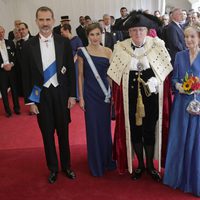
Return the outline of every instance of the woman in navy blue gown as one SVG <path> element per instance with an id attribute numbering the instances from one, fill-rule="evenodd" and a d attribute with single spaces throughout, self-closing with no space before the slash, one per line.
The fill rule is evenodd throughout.
<path id="1" fill-rule="evenodd" d="M 188 49 L 184 51 L 177 53 L 174 66 L 175 66 L 172 79 L 172 83 L 175 94 L 172 109 L 170 126 L 168 146 L 164 178 L 163 183 L 174 188 L 178 188 L 185 192 L 190 192 L 197 196 L 200 196 L 200 115 L 194 115 L 190 114 L 186 109 L 188 105 L 194 98 L 194 94 L 189 95 L 185 93 L 182 86 L 182 82 L 186 73 L 190 75 L 192 74 L 195 76 L 200 77 L 200 51 L 199 47 L 200 37 L 200 25 L 195 27 L 189 27 L 185 29 L 185 39 Z M 200 94 L 196 96 L 200 102 Z"/>
<path id="2" fill-rule="evenodd" d="M 72 51 L 74 59 L 75 66 L 76 78 L 76 94 L 77 100 L 79 100 L 78 93 L 78 65 L 77 56 L 77 52 L 80 47 L 84 47 L 83 46 L 82 42 L 78 36 L 73 36 L 71 32 L 71 25 L 69 24 L 64 24 L 61 28 L 61 35 L 64 37 L 68 38 L 70 40 L 71 48 L 72 46 Z"/>
<path id="3" fill-rule="evenodd" d="M 106 170 L 112 170 L 116 168 L 115 162 L 112 159 L 112 149 L 111 126 L 111 105 L 109 102 L 105 102 L 105 95 L 96 78 L 84 54 L 82 49 L 78 49 L 78 58 L 79 80 L 79 102 L 80 106 L 85 112 L 86 133 L 87 141 L 87 148 L 88 156 L 89 168 L 93 176 L 102 176 Z M 100 45 L 102 30 L 98 23 L 94 23 L 89 25 L 87 29 L 87 33 L 90 43 L 85 49 L 88 54 L 93 62 L 100 77 L 107 91 L 109 87 L 109 81 L 107 75 L 107 70 L 109 66 L 109 59 L 112 53 L 110 49 Z"/>

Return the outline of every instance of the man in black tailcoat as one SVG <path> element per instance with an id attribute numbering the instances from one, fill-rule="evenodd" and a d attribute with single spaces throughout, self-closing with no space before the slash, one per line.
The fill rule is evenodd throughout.
<path id="1" fill-rule="evenodd" d="M 20 113 L 20 109 L 17 92 L 16 75 L 16 69 L 15 64 L 16 60 L 15 55 L 15 46 L 13 42 L 13 41 L 8 40 L 4 39 L 5 32 L 4 28 L 0 25 L 0 90 L 2 97 L 3 102 L 5 111 L 7 117 L 11 117 L 12 113 L 9 104 L 7 91 L 10 86 L 11 90 L 14 107 L 14 111 L 18 116 Z"/>
<path id="2" fill-rule="evenodd" d="M 61 167 L 66 176 L 71 179 L 75 179 L 76 175 L 71 169 L 70 160 L 70 151 L 68 137 L 68 125 L 70 122 L 70 110 L 75 104 L 75 93 L 76 93 L 74 64 L 73 60 L 72 51 L 69 40 L 64 38 L 59 35 L 52 33 L 52 28 L 55 21 L 53 11 L 47 7 L 39 7 L 36 13 L 36 20 L 39 30 L 39 34 L 24 43 L 22 55 L 23 66 L 24 66 L 22 70 L 23 74 L 24 85 L 25 103 L 30 105 L 30 110 L 37 115 L 38 123 L 42 134 L 47 164 L 50 174 L 48 178 L 49 183 L 53 183 L 57 180 L 58 168 L 58 162 L 54 138 L 54 133 L 56 129 L 58 138 L 60 154 Z"/>
<path id="3" fill-rule="evenodd" d="M 84 16 L 80 16 L 79 19 L 80 25 L 76 28 L 76 32 L 78 36 L 81 40 L 83 44 L 83 46 L 87 46 L 88 44 L 88 39 L 86 34 L 85 25 L 85 17 Z"/>

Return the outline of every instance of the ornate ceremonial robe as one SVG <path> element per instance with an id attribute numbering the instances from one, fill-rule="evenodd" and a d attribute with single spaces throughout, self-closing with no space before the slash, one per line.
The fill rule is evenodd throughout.
<path id="1" fill-rule="evenodd" d="M 146 56 L 153 71 L 158 81 L 159 85 L 159 119 L 157 123 L 156 134 L 155 158 L 159 160 L 159 168 L 160 170 L 161 152 L 161 145 L 162 121 L 163 99 L 163 85 L 164 81 L 168 74 L 172 71 L 172 67 L 170 61 L 170 57 L 166 49 L 163 41 L 158 38 L 152 38 L 147 36 L 144 46 L 145 51 L 141 55 L 135 56 L 133 51 L 131 47 L 131 38 L 121 42 L 116 43 L 114 50 L 113 55 L 110 62 L 110 66 L 108 70 L 108 74 L 114 82 L 114 99 L 116 110 L 116 118 L 115 141 L 115 156 L 118 162 L 119 172 L 122 173 L 126 171 L 128 165 L 128 171 L 132 174 L 132 165 L 133 153 L 132 149 L 130 128 L 129 119 L 129 104 L 128 99 L 129 77 L 130 66 L 132 57 L 133 57 L 139 60 L 143 57 Z"/>

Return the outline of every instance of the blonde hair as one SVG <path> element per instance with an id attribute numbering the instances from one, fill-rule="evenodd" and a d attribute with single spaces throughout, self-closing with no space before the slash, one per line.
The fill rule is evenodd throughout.
<path id="1" fill-rule="evenodd" d="M 191 25 L 186 27 L 184 31 L 184 33 L 185 35 L 187 31 L 191 29 L 195 30 L 198 34 L 198 35 L 200 39 L 200 22 L 196 22 L 198 23 L 195 23 Z"/>

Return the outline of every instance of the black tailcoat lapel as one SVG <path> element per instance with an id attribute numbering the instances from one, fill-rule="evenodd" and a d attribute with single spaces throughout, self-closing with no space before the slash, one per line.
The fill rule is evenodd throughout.
<path id="1" fill-rule="evenodd" d="M 63 61 L 63 42 L 58 38 L 56 34 L 54 36 L 55 54 L 56 59 L 57 71 L 57 75 L 58 77 L 61 72 L 62 65 Z"/>
<path id="2" fill-rule="evenodd" d="M 38 61 L 34 63 L 37 63 L 37 66 L 36 66 L 40 72 L 43 77 L 43 68 L 42 61 L 41 52 L 39 40 L 39 33 L 34 39 L 34 41 L 32 43 L 32 51 L 33 51 L 32 55 L 34 56 L 34 60 Z"/>

